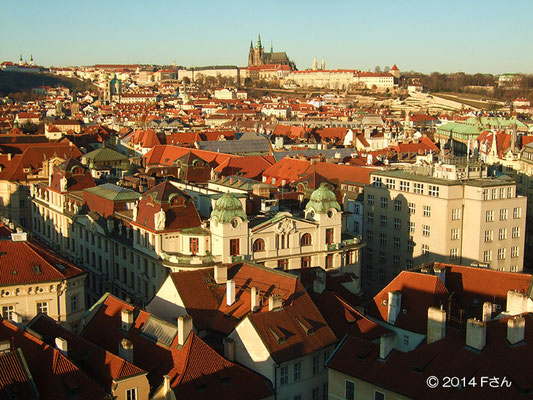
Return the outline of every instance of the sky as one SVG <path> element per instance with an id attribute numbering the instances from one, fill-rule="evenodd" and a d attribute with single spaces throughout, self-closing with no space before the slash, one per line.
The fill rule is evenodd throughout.
<path id="1" fill-rule="evenodd" d="M 29 61 L 31 54 L 37 64 L 47 66 L 77 66 L 109 63 L 132 64 L 136 63 L 168 65 L 174 63 L 185 66 L 226 65 L 247 66 L 250 39 L 256 43 L 259 32 L 268 52 L 272 41 L 274 51 L 285 51 L 300 70 L 310 68 L 316 56 L 319 64 L 324 56 L 327 69 L 344 68 L 370 70 L 395 64 L 403 71 L 434 72 L 498 73 L 513 72 L 533 73 L 533 0 L 480 1 L 474 0 L 351 0 L 315 1 L 286 0 L 248 1 L 116 0 L 67 0 L 3 0 L 0 9 L 0 61 L 18 61 L 20 54 Z"/>

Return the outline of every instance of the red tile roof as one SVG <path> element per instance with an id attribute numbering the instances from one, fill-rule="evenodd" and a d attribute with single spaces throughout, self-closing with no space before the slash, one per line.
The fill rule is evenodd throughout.
<path id="1" fill-rule="evenodd" d="M 147 338 L 141 331 L 148 318 L 155 318 L 148 313 L 138 309 L 110 295 L 106 295 L 100 305 L 94 311 L 94 315 L 86 326 L 82 336 L 108 350 L 116 353 L 120 342 L 125 337 L 133 343 L 134 363 L 139 367 L 151 372 L 148 376 L 152 392 L 158 389 L 163 382 L 163 375 L 170 375 L 170 385 L 178 398 L 195 399 L 261 399 L 273 395 L 264 378 L 222 357 L 201 340 L 194 332 L 190 333 L 183 347 L 178 345 L 178 334 L 173 338 L 169 347 L 165 347 Z M 132 327 L 127 333 L 121 330 L 121 312 L 124 308 L 134 312 L 135 319 Z"/>
<path id="2" fill-rule="evenodd" d="M 85 274 L 84 271 L 76 267 L 38 242 L 33 240 L 14 242 L 8 238 L 12 232 L 6 227 L 0 224 L 0 236 L 5 239 L 0 241 L 0 285 L 26 284 L 40 282 L 54 282 Z"/>
<path id="3" fill-rule="evenodd" d="M 329 368 L 363 380 L 369 383 L 395 392 L 409 398 L 420 399 L 491 399 L 495 400 L 508 399 L 529 398 L 533 392 L 533 376 L 531 366 L 531 355 L 533 351 L 533 314 L 523 314 L 526 321 L 525 339 L 521 344 L 512 345 L 506 340 L 507 318 L 487 322 L 487 344 L 482 351 L 473 350 L 465 345 L 465 332 L 448 328 L 446 337 L 430 344 L 426 344 L 406 353 L 393 351 L 385 361 L 379 359 L 379 345 L 348 335 L 338 348 L 328 364 Z M 478 386 L 467 385 L 460 388 L 442 388 L 443 379 L 447 376 L 465 377 L 469 383 L 473 378 Z M 492 389 L 486 382 L 482 388 L 480 384 L 482 377 L 491 377 L 504 378 L 511 384 Z M 440 381 L 440 386 L 434 389 L 428 387 L 426 380 L 430 376 L 436 376 Z"/>
<path id="4" fill-rule="evenodd" d="M 4 399 L 36 400 L 39 398 L 38 393 L 32 382 L 31 373 L 28 369 L 21 349 L 20 349 L 6 353 L 0 355 L 0 398 Z"/>
<path id="5" fill-rule="evenodd" d="M 98 383 L 93 380 L 65 356 L 55 348 L 46 344 L 40 339 L 29 332 L 22 330 L 12 323 L 0 318 L 0 340 L 10 340 L 14 348 L 21 348 L 26 362 L 31 373 L 41 399 L 51 399 L 64 400 L 71 399 L 74 392 L 78 392 L 76 398 L 82 400 L 94 400 L 107 398 L 107 394 Z M 0 371 L 0 375 L 4 375 L 3 371 Z"/>

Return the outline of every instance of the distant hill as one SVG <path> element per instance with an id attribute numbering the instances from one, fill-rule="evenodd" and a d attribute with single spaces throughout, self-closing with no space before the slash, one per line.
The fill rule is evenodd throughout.
<path id="1" fill-rule="evenodd" d="M 68 87 L 70 90 L 75 92 L 89 90 L 95 90 L 98 88 L 91 83 L 74 78 L 70 78 L 54 75 L 47 73 L 33 73 L 10 71 L 0 71 L 0 96 L 6 96 L 13 93 L 17 93 L 31 91 L 32 88 L 40 86 L 49 86 L 54 87 L 61 86 Z"/>

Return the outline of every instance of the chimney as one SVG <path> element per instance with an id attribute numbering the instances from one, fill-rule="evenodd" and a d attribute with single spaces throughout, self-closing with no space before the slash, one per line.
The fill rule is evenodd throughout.
<path id="1" fill-rule="evenodd" d="M 234 361 L 235 359 L 235 343 L 233 339 L 228 337 L 224 339 L 224 357 L 230 361 Z"/>
<path id="2" fill-rule="evenodd" d="M 269 311 L 271 311 L 282 307 L 282 298 L 278 293 L 277 295 L 273 295 L 269 297 Z"/>
<path id="3" fill-rule="evenodd" d="M 63 355 L 68 356 L 68 344 L 66 339 L 60 337 L 56 337 L 55 341 L 55 345 L 56 347 Z"/>
<path id="4" fill-rule="evenodd" d="M 257 288 L 256 287 L 252 287 L 251 290 L 251 311 L 254 312 L 259 308 L 259 293 Z"/>
<path id="5" fill-rule="evenodd" d="M 446 271 L 445 267 L 438 265 L 434 265 L 433 270 L 435 275 L 439 277 L 443 284 L 445 285 L 446 281 Z"/>
<path id="6" fill-rule="evenodd" d="M 510 344 L 515 344 L 520 342 L 524 340 L 525 334 L 525 317 L 514 317 L 507 320 L 507 339 Z"/>
<path id="7" fill-rule="evenodd" d="M 520 314 L 527 311 L 527 298 L 525 294 L 514 290 L 509 290 L 507 293 L 507 312 L 511 315 L 515 315 Z"/>
<path id="8" fill-rule="evenodd" d="M 492 304 L 489 302 L 485 302 L 483 303 L 482 320 L 483 322 L 487 322 L 491 320 L 492 314 Z"/>
<path id="9" fill-rule="evenodd" d="M 468 319 L 467 323 L 466 332 L 466 345 L 470 347 L 478 350 L 482 350 L 485 346 L 486 342 L 486 323 L 475 319 Z"/>
<path id="10" fill-rule="evenodd" d="M 429 307 L 428 310 L 427 333 L 427 344 L 432 343 L 441 339 L 445 337 L 446 331 L 446 311 L 433 307 Z"/>
<path id="11" fill-rule="evenodd" d="M 313 290 L 315 293 L 322 294 L 326 287 L 326 272 L 325 270 L 321 268 L 317 268 L 316 271 L 316 275 L 313 281 Z"/>
<path id="12" fill-rule="evenodd" d="M 214 278 L 216 283 L 219 284 L 226 284 L 227 280 L 227 267 L 222 265 L 216 265 L 214 268 Z"/>
<path id="13" fill-rule="evenodd" d="M 388 332 L 381 336 L 380 341 L 380 358 L 381 360 L 385 360 L 389 355 L 395 347 L 396 341 L 396 334 L 392 332 Z"/>
<path id="14" fill-rule="evenodd" d="M 119 348 L 119 356 L 127 361 L 131 363 L 133 363 L 133 343 L 128 339 L 124 338 L 120 343 Z"/>
<path id="15" fill-rule="evenodd" d="M 229 306 L 233 305 L 236 299 L 235 300 L 236 293 L 235 282 L 234 280 L 230 280 L 226 282 L 226 293 L 227 305 Z"/>
<path id="16" fill-rule="evenodd" d="M 128 332 L 133 324 L 133 313 L 131 310 L 127 309 L 122 309 L 121 314 L 121 329 L 124 331 Z"/>
<path id="17" fill-rule="evenodd" d="M 193 328 L 193 324 L 192 317 L 189 315 L 186 315 L 178 317 L 178 342 L 179 346 L 183 346 L 186 342 L 189 335 Z"/>
<path id="18" fill-rule="evenodd" d="M 163 396 L 165 400 L 169 398 L 170 390 L 170 380 L 171 380 L 169 375 L 164 375 L 163 378 Z"/>
<path id="19" fill-rule="evenodd" d="M 394 325 L 401 310 L 401 299 L 402 295 L 401 291 L 394 291 L 388 293 L 388 304 L 387 302 L 388 307 L 387 322 Z"/>

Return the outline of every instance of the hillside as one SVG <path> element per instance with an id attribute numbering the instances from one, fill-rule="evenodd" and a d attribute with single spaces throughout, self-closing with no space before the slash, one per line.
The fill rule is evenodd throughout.
<path id="1" fill-rule="evenodd" d="M 89 90 L 96 90 L 97 88 L 92 83 L 79 80 L 75 78 L 70 78 L 44 73 L 31 73 L 11 71 L 0 71 L 0 96 L 6 96 L 10 94 L 30 91 L 32 88 L 40 86 L 52 86 L 50 87 L 64 86 L 75 92 Z"/>

